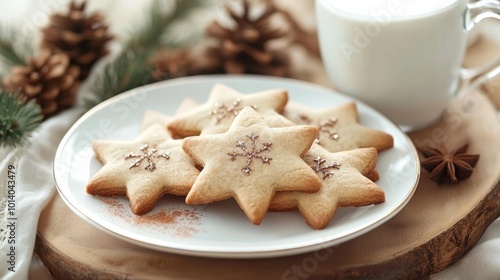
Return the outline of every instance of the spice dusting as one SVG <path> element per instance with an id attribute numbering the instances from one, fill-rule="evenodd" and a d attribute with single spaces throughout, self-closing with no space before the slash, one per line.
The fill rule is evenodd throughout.
<path id="1" fill-rule="evenodd" d="M 200 219 L 203 215 L 203 213 L 195 209 L 189 209 L 182 207 L 172 207 L 167 209 L 163 209 L 157 212 L 138 216 L 133 214 L 128 206 L 123 203 L 120 199 L 111 197 L 100 197 L 101 201 L 105 203 L 109 213 L 129 223 L 132 223 L 138 226 L 145 226 L 156 231 L 167 233 L 173 237 L 182 238 L 189 237 L 196 233 L 200 232 L 200 230 L 202 223 Z"/>

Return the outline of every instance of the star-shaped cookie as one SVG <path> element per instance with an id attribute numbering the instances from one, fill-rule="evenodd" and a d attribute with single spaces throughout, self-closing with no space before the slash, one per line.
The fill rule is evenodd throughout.
<path id="1" fill-rule="evenodd" d="M 184 139 L 183 145 L 184 151 L 199 164 L 204 167 L 186 198 L 186 204 L 203 204 L 226 199 L 233 197 L 238 203 L 250 221 L 255 224 L 260 224 L 267 210 L 271 199 L 276 191 L 307 191 L 311 192 L 319 190 L 322 184 L 315 172 L 301 158 L 313 143 L 317 130 L 315 126 L 298 126 L 282 128 L 270 128 L 256 111 L 250 107 L 245 107 L 238 114 L 227 132 L 218 134 L 189 137 Z"/>
<path id="2" fill-rule="evenodd" d="M 144 131 L 133 141 L 117 141 L 99 140 L 93 142 L 93 148 L 97 159 L 104 165 L 94 176 L 86 186 L 87 193 L 94 195 L 104 196 L 125 195 L 129 198 L 132 211 L 138 215 L 145 214 L 153 208 L 159 198 L 164 194 L 187 195 L 199 172 L 191 158 L 185 154 L 182 148 L 182 140 L 173 140 L 162 126 L 155 124 Z"/>
<path id="3" fill-rule="evenodd" d="M 385 201 L 385 192 L 369 179 L 362 175 L 368 173 L 375 168 L 377 156 L 377 152 L 375 148 L 364 148 L 334 153 L 331 153 L 318 145 L 314 145 L 305 155 L 304 160 L 317 172 L 318 176 L 323 182 L 323 186 L 319 191 L 314 193 L 294 192 L 278 192 L 272 200 L 269 209 L 275 211 L 283 211 L 298 208 L 308 224 L 315 229 L 322 229 L 326 227 L 333 217 L 338 207 L 359 206 L 364 206 L 381 203 Z"/>
<path id="4" fill-rule="evenodd" d="M 165 129 L 171 121 L 172 117 L 170 116 L 154 110 L 146 110 L 144 113 L 141 125 L 141 131 L 145 130 L 149 127 L 154 124 L 158 124 L 162 126 Z"/>
<path id="5" fill-rule="evenodd" d="M 159 124 L 166 129 L 169 123 L 172 121 L 173 117 L 157 111 L 153 110 L 147 110 L 144 112 L 143 119 L 141 125 L 141 131 L 143 131 L 153 124 Z M 185 98 L 181 103 L 176 112 L 174 116 L 177 116 L 198 106 L 198 104 L 195 100 L 190 98 Z M 176 138 L 175 135 L 172 137 Z"/>
<path id="6" fill-rule="evenodd" d="M 293 126 L 297 125 L 295 124 L 291 121 L 283 116 L 273 111 L 267 111 L 262 114 L 262 115 L 266 123 L 267 124 L 271 127 L 287 127 Z M 379 179 L 379 174 L 377 170 L 375 169 L 371 169 L 373 170 L 366 169 L 362 174 L 371 180 L 375 182 Z M 319 145 L 315 143 L 314 142 L 313 146 Z"/>
<path id="7" fill-rule="evenodd" d="M 233 89 L 221 84 L 216 84 L 213 88 L 207 102 L 179 116 L 174 118 L 167 128 L 177 135 L 184 136 L 190 136 L 199 135 L 203 129 L 215 127 L 222 127 L 224 131 L 228 129 L 237 114 L 246 106 L 250 106 L 260 112 L 271 109 L 281 113 L 288 100 L 288 95 L 286 90 L 282 89 L 269 90 L 248 94 L 242 94 Z"/>
<path id="8" fill-rule="evenodd" d="M 316 142 L 329 151 L 332 152 L 342 151 L 359 148 L 374 147 L 379 151 L 393 147 L 393 137 L 385 132 L 366 127 L 360 124 L 358 119 L 359 117 L 355 103 L 348 103 L 334 107 L 320 110 L 308 108 L 302 105 L 289 102 L 285 108 L 283 115 L 296 124 L 306 124 L 318 126 L 318 134 Z"/>

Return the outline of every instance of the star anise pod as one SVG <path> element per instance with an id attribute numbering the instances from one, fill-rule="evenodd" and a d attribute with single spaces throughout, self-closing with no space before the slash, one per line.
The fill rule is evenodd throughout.
<path id="1" fill-rule="evenodd" d="M 462 180 L 468 179 L 471 175 L 480 157 L 478 154 L 467 154 L 468 143 L 463 146 L 450 152 L 444 145 L 439 149 L 428 147 L 419 147 L 418 149 L 424 158 L 421 162 L 421 166 L 430 173 L 430 179 L 439 183 L 447 183 L 456 184 Z"/>

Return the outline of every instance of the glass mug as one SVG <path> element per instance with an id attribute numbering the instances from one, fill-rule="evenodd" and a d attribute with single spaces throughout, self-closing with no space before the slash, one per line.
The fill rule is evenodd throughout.
<path id="1" fill-rule="evenodd" d="M 467 34 L 476 23 L 486 18 L 500 19 L 500 5 L 498 1 L 479 1 L 472 3 L 462 0 L 316 0 L 317 25 L 322 59 L 331 80 L 339 91 L 349 94 L 373 107 L 406 130 L 413 130 L 425 127 L 438 120 L 457 91 L 462 80 L 484 72 L 484 69 L 469 71 L 461 68 L 466 49 Z M 488 65 L 487 70 L 495 67 Z"/>

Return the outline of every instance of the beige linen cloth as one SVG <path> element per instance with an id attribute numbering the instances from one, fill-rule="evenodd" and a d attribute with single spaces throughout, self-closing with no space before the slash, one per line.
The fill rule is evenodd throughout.
<path id="1" fill-rule="evenodd" d="M 75 110 L 71 110 L 45 122 L 39 130 L 33 135 L 32 144 L 24 148 L 12 149 L 1 149 L 0 154 L 0 176 L 2 180 L 0 191 L 4 208 L 10 205 L 14 212 L 10 216 L 6 211 L 4 218 L 15 218 L 15 220 L 2 220 L 1 229 L 7 229 L 7 225 L 11 226 L 8 230 L 1 233 L 3 241 L 0 246 L 0 279 L 27 279 L 33 252 L 37 225 L 40 213 L 55 192 L 54 181 L 52 174 L 53 157 L 59 142 L 71 125 L 80 114 Z M 6 192 L 7 171 L 9 165 L 15 167 L 15 197 L 7 203 Z M 14 251 L 15 259 L 7 255 Z M 15 261 L 9 264 L 11 260 Z"/>
<path id="2" fill-rule="evenodd" d="M 0 198 L 2 209 L 8 206 L 6 195 L 7 189 L 7 173 L 9 164 L 14 166 L 16 171 L 15 202 L 15 211 L 13 216 L 16 220 L 14 236 L 15 240 L 15 273 L 7 269 L 11 266 L 9 252 L 12 245 L 7 242 L 11 232 L 7 230 L 5 218 L 8 214 L 3 210 L 0 228 L 2 229 L 0 243 L 0 279 L 53 279 L 37 258 L 33 256 L 33 252 L 38 220 L 41 211 L 55 193 L 52 171 L 53 158 L 58 145 L 65 133 L 80 115 L 81 109 L 77 107 L 45 121 L 32 137 L 32 144 L 24 148 L 5 148 L 0 150 Z M 443 271 L 434 275 L 431 279 L 500 279 L 500 218 L 492 223 L 474 248 L 455 264 Z M 40 1 L 28 0 L 16 1 L 0 0 L 0 17 L 4 20 L 10 18 L 15 22 L 20 22 L 29 29 L 43 13 L 50 9 L 54 10 L 63 9 L 68 1 L 64 0 Z M 139 6 L 144 6 L 147 1 L 129 0 L 126 7 L 120 6 L 123 2 L 115 1 L 90 1 L 92 7 L 98 7 L 107 10 L 109 19 L 117 34 L 126 30 L 131 25 L 123 25 L 123 21 L 131 19 L 137 11 Z M 487 83 L 485 87 L 495 99 L 500 100 L 500 79 L 496 79 Z M 471 66 L 476 61 L 484 59 L 485 49 L 479 49 L 468 55 L 468 62 Z M 491 52 L 498 51 L 500 44 L 495 47 L 486 49 Z M 500 37 L 499 29 L 493 32 Z M 304 5 L 311 8 L 310 3 Z M 82 96 L 86 90 L 82 90 Z"/>

